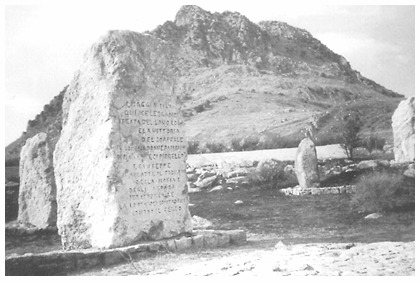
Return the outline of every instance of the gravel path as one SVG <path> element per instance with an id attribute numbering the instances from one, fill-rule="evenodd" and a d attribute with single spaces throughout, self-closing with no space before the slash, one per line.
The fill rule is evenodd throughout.
<path id="1" fill-rule="evenodd" d="M 277 244 L 275 249 L 269 250 L 254 251 L 244 254 L 231 255 L 181 267 L 168 273 L 164 271 L 164 275 L 196 275 L 200 276 L 219 275 L 224 275 L 228 276 L 235 275 L 315 275 L 326 276 L 333 275 L 340 276 L 354 275 L 358 276 L 367 275 L 397 275 L 402 276 L 415 275 L 415 241 L 411 242 L 381 242 L 366 244 L 362 243 L 350 244 L 341 243 L 327 244 L 302 244 L 286 246 L 281 243 Z"/>

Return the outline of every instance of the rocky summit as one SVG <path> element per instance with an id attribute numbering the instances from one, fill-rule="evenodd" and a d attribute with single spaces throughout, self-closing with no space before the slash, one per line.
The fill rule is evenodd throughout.
<path id="1" fill-rule="evenodd" d="M 402 96 L 368 79 L 352 68 L 350 63 L 342 56 L 335 53 L 305 30 L 277 21 L 264 21 L 254 24 L 244 15 L 235 12 L 211 13 L 196 6 L 188 5 L 180 8 L 173 21 L 168 21 L 153 30 L 144 32 L 149 36 L 165 41 L 173 48 L 173 74 L 177 82 L 174 86 L 174 93 L 182 105 L 182 113 L 186 122 L 186 136 L 188 140 L 197 140 L 202 143 L 211 141 L 227 144 L 234 138 L 256 137 L 263 138 L 277 133 L 286 138 L 292 136 L 300 140 L 304 137 L 302 131 L 311 126 L 317 134 L 314 138 L 330 137 L 339 131 L 343 122 L 342 118 L 350 111 L 358 111 L 364 123 L 362 130 L 367 134 L 373 130 L 392 143 L 391 117 Z M 61 131 L 62 107 L 63 100 L 69 99 L 72 95 L 65 89 L 54 98 L 34 120 L 29 121 L 27 129 L 20 138 L 6 148 L 6 160 L 18 157 L 20 150 L 26 139 L 41 131 L 47 132 L 53 141 L 57 141 Z M 115 48 L 132 48 L 129 46 L 119 46 Z"/>

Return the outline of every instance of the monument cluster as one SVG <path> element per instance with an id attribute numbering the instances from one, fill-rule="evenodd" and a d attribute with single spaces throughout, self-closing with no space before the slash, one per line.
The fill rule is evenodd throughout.
<path id="1" fill-rule="evenodd" d="M 187 144 L 182 116 L 174 94 L 176 68 L 172 65 L 174 52 L 168 43 L 153 36 L 127 31 L 111 31 L 91 47 L 65 94 L 63 105 L 63 122 L 61 136 L 55 147 L 51 146 L 47 134 L 41 133 L 28 140 L 21 151 L 20 166 L 19 221 L 29 223 L 39 227 L 57 226 L 64 249 L 119 247 L 142 240 L 157 240 L 172 237 L 192 230 L 191 216 L 188 207 L 188 192 L 186 170 Z M 394 146 L 395 159 L 399 162 L 414 161 L 414 97 L 402 102 L 393 116 Z M 311 139 L 307 138 L 300 143 L 297 153 L 295 167 L 296 176 L 302 188 L 319 186 L 316 149 Z"/>

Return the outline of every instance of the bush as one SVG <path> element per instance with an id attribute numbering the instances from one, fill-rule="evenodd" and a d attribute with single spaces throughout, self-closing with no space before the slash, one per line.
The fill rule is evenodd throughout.
<path id="1" fill-rule="evenodd" d="M 257 150 L 258 148 L 259 138 L 257 137 L 247 137 L 241 141 L 241 147 L 243 151 L 250 151 Z"/>
<path id="2" fill-rule="evenodd" d="M 353 208 L 359 211 L 368 213 L 377 212 L 383 212 L 391 210 L 400 205 L 396 200 L 396 192 L 400 189 L 402 182 L 402 176 L 400 175 L 392 174 L 384 172 L 374 172 L 363 176 L 357 181 L 352 195 L 351 204 Z"/>
<path id="3" fill-rule="evenodd" d="M 349 159 L 353 159 L 353 151 L 360 143 L 360 132 L 362 124 L 362 123 L 359 116 L 356 112 L 353 112 L 348 115 L 344 118 L 345 122 L 341 136 L 343 140 L 343 144 L 340 144 L 341 146 L 345 151 Z"/>
<path id="4" fill-rule="evenodd" d="M 284 165 L 276 162 L 274 163 L 266 163 L 254 172 L 250 174 L 249 183 L 254 186 L 260 187 L 262 189 L 275 189 L 280 188 L 281 182 L 285 180 Z"/>
<path id="5" fill-rule="evenodd" d="M 231 140 L 231 147 L 233 151 L 242 151 L 241 140 L 240 138 L 235 138 Z"/>
<path id="6" fill-rule="evenodd" d="M 221 143 L 211 142 L 209 143 L 205 143 L 204 146 L 206 148 L 212 153 L 218 153 L 227 151 L 227 149 L 225 145 Z"/>
<path id="7" fill-rule="evenodd" d="M 363 147 L 366 148 L 371 154 L 373 151 L 374 150 L 379 150 L 383 151 L 383 149 L 385 145 L 385 139 L 381 138 L 371 134 L 369 137 L 364 139 L 362 143 Z"/>
<path id="8" fill-rule="evenodd" d="M 199 141 L 188 141 L 187 152 L 189 154 L 195 154 L 199 153 Z"/>

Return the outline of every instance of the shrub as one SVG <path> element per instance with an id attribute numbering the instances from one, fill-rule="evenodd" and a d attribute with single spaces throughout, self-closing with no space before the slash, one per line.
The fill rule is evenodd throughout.
<path id="1" fill-rule="evenodd" d="M 284 165 L 276 162 L 274 163 L 266 163 L 254 172 L 250 174 L 249 183 L 254 186 L 260 187 L 262 189 L 275 189 L 279 188 L 282 181 L 285 180 Z"/>
<path id="2" fill-rule="evenodd" d="M 227 151 L 227 150 L 226 146 L 222 143 L 212 142 L 208 142 L 210 143 L 205 143 L 204 147 L 205 147 L 212 153 L 218 153 Z"/>
<path id="3" fill-rule="evenodd" d="M 351 204 L 353 208 L 359 211 L 368 213 L 375 212 L 383 212 L 394 209 L 398 204 L 395 199 L 395 195 L 402 183 L 402 176 L 383 172 L 373 172 L 361 177 L 357 182 L 354 189 L 354 193 L 352 195 Z"/>
<path id="4" fill-rule="evenodd" d="M 242 151 L 241 140 L 240 138 L 235 138 L 231 140 L 231 147 L 233 151 Z"/>
<path id="5" fill-rule="evenodd" d="M 243 139 L 240 144 L 243 151 L 250 151 L 255 150 L 258 148 L 259 138 L 257 137 L 246 137 L 248 138 Z"/>
<path id="6" fill-rule="evenodd" d="M 385 145 L 385 139 L 371 134 L 371 135 L 363 140 L 362 144 L 364 148 L 366 148 L 371 154 L 373 151 L 374 150 L 379 150 L 383 151 L 383 149 Z"/>
<path id="7" fill-rule="evenodd" d="M 362 124 L 362 123 L 359 116 L 356 112 L 354 112 L 344 117 L 345 122 L 341 136 L 343 140 L 343 144 L 340 144 L 341 146 L 345 151 L 349 159 L 353 159 L 353 151 L 360 143 L 360 132 Z"/>
<path id="8" fill-rule="evenodd" d="M 199 141 L 188 141 L 187 152 L 189 154 L 195 154 L 199 153 Z"/>

